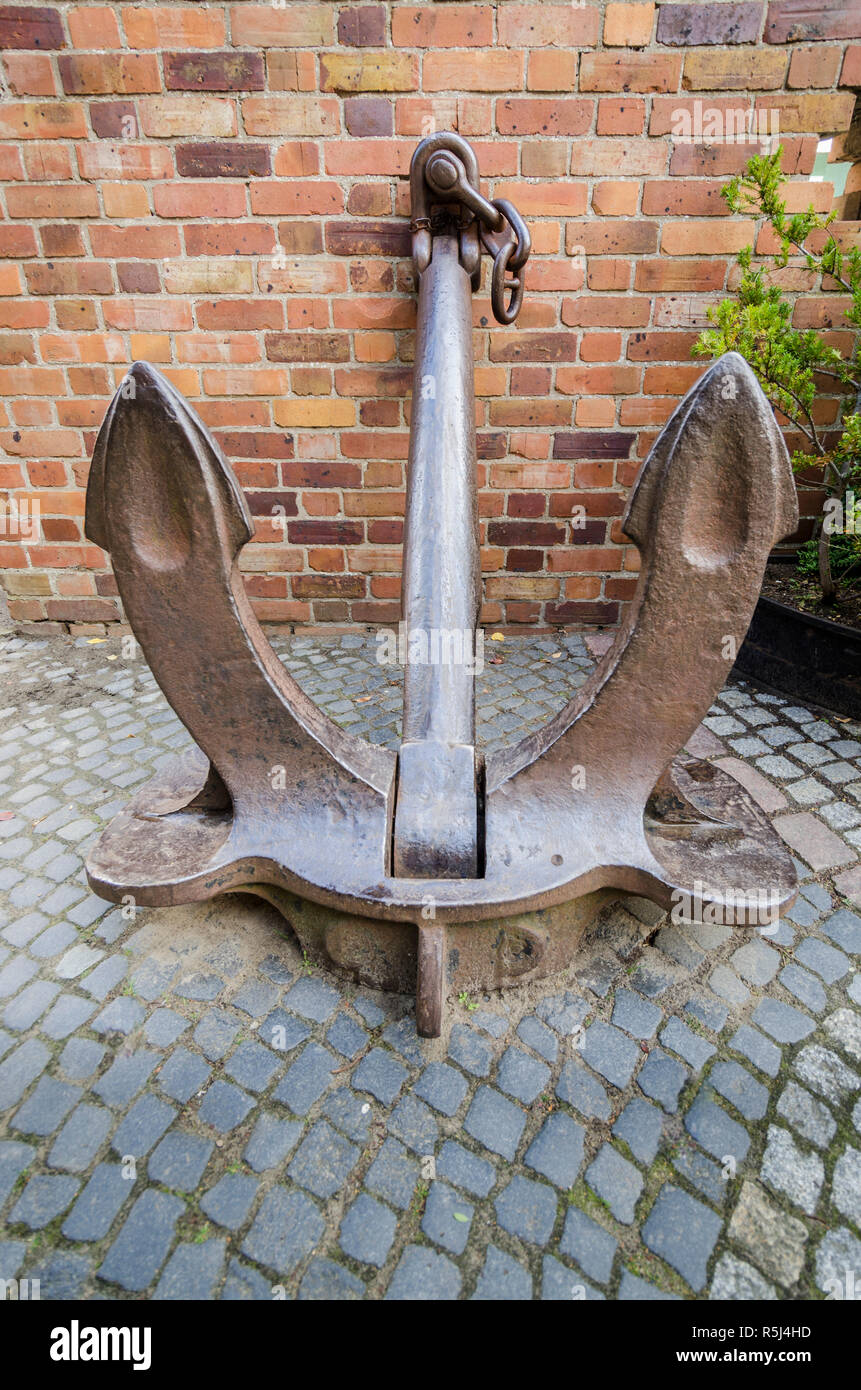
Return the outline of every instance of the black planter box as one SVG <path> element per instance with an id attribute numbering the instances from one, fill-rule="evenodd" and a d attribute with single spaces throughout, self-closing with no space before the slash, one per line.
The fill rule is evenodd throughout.
<path id="1" fill-rule="evenodd" d="M 805 613 L 766 597 L 760 597 L 748 633 L 736 660 L 734 673 L 805 703 L 812 703 L 854 718 L 861 718 L 861 631 Z"/>

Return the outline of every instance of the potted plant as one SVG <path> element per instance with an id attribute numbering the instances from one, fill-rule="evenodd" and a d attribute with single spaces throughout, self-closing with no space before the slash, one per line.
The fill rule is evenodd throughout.
<path id="1" fill-rule="evenodd" d="M 820 215 L 812 208 L 790 215 L 780 190 L 787 177 L 781 172 L 781 147 L 772 153 L 756 156 L 721 191 L 732 212 L 754 217 L 771 230 L 778 249 L 757 257 L 750 245 L 737 255 L 741 273 L 732 297 L 709 309 L 710 328 L 701 334 L 693 350 L 696 355 L 715 357 L 734 349 L 748 361 L 782 423 L 793 429 L 799 442 L 792 452 L 793 469 L 801 482 L 818 489 L 825 501 L 810 538 L 798 548 L 793 569 L 770 564 L 751 628 L 736 664 L 739 671 L 787 693 L 861 718 L 861 280 L 861 252 L 856 246 L 845 253 L 829 229 L 837 214 Z M 779 281 L 791 258 L 812 273 L 817 284 L 848 296 L 843 318 L 850 331 L 847 342 L 835 343 L 817 329 L 792 326 L 793 307 Z M 819 394 L 826 386 L 840 397 L 839 419 L 825 426 L 816 408 Z"/>

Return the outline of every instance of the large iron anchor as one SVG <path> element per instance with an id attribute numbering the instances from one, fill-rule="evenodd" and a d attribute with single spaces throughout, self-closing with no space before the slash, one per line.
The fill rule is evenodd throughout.
<path id="1" fill-rule="evenodd" d="M 250 608 L 237 562 L 253 526 L 241 488 L 214 440 L 189 405 L 153 367 L 136 362 L 111 404 L 96 443 L 87 492 L 86 535 L 109 552 L 125 611 L 158 683 L 194 740 L 195 747 L 141 790 L 107 829 L 87 860 L 89 884 L 106 898 L 159 906 L 204 900 L 226 891 L 254 892 L 276 904 L 308 950 L 374 986 L 416 990 L 418 1031 L 438 1035 L 447 990 L 507 985 L 565 966 L 602 905 L 620 891 L 720 910 L 725 921 L 757 922 L 763 888 L 774 910 L 789 904 L 797 891 L 791 858 L 739 783 L 712 765 L 675 758 L 697 727 L 728 674 L 727 651 L 744 639 L 771 547 L 798 524 L 788 453 L 770 408 L 744 359 L 730 353 L 706 371 L 670 418 L 639 473 L 623 521 L 643 560 L 637 590 L 611 648 L 586 683 L 545 727 L 485 760 L 476 745 L 473 674 L 467 661 L 407 662 L 402 743 L 397 756 L 339 728 L 306 696 L 277 659 Z M 519 308 L 529 236 L 513 207 L 481 196 L 475 155 L 462 138 L 446 133 L 420 142 L 411 169 L 413 250 L 419 294 L 404 551 L 403 612 L 407 633 L 474 633 L 480 607 L 470 295 L 480 279 L 482 247 L 493 255 L 492 296 L 496 316 L 508 323 Z"/>

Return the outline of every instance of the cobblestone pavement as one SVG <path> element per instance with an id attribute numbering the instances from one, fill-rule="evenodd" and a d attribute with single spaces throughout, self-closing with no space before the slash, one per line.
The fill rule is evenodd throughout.
<path id="1" fill-rule="evenodd" d="M 245 898 L 161 911 L 111 907 L 87 891 L 81 861 L 104 823 L 187 738 L 145 668 L 116 637 L 5 638 L 0 655 L 0 1278 L 40 1278 L 42 1297 L 504 1299 L 790 1299 L 861 1292 L 861 914 L 861 729 L 739 686 L 729 686 L 689 746 L 739 775 L 798 855 L 802 894 L 774 936 L 712 924 L 673 925 L 638 898 L 612 905 L 570 971 L 542 985 L 451 1003 L 448 1038 L 419 1041 L 409 999 L 373 994 L 307 966 L 272 910 Z M 557 708 L 591 666 L 582 637 L 489 641 L 478 686 L 484 741 L 510 739 Z M 376 665 L 371 637 L 294 638 L 286 663 L 333 717 L 380 742 L 397 742 L 398 670 Z"/>

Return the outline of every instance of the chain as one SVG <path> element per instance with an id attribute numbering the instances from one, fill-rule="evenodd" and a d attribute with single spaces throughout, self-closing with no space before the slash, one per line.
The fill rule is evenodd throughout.
<path id="1" fill-rule="evenodd" d="M 491 281 L 491 303 L 495 318 L 502 324 L 510 324 L 516 319 L 522 304 L 524 288 L 522 278 L 518 273 L 527 261 L 531 248 L 531 239 L 527 226 L 513 205 L 506 199 L 487 200 L 468 180 L 464 164 L 451 150 L 439 150 L 429 159 L 424 172 L 428 186 L 439 199 L 458 203 L 469 211 L 478 223 L 479 238 L 482 246 L 493 258 Z M 427 219 L 415 219 L 412 225 L 415 231 L 419 222 Z"/>

